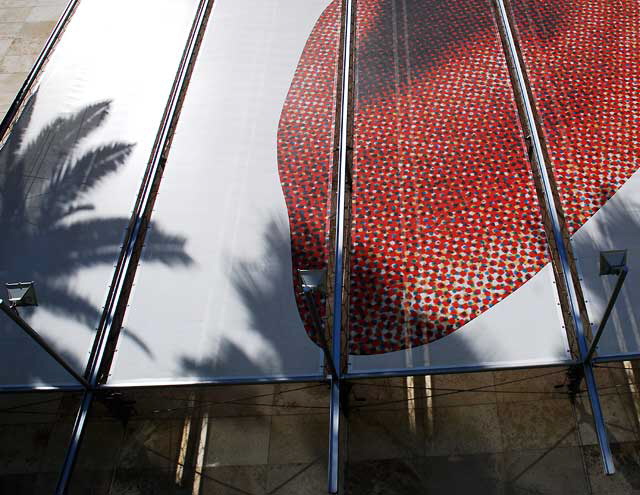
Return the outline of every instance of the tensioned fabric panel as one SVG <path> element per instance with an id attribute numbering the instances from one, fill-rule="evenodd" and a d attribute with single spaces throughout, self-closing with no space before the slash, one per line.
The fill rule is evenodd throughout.
<path id="1" fill-rule="evenodd" d="M 35 280 L 40 306 L 21 310 L 21 315 L 80 372 L 84 371 L 132 210 L 196 8 L 196 0 L 116 0 L 112 1 L 84 0 L 78 6 L 42 74 L 35 91 L 0 152 L 0 229 L 2 233 L 0 264 L 0 283 Z M 63 384 L 73 382 L 4 316 L 0 320 L 0 382 L 5 385 Z M 186 263 L 182 240 L 170 227 L 158 230 L 154 241 L 159 244 L 152 262 L 170 267 Z M 131 327 L 121 338 L 144 350 L 146 345 Z"/>
<path id="2" fill-rule="evenodd" d="M 302 300 L 296 269 L 328 267 L 330 192 L 333 173 L 335 104 L 340 31 L 340 3 L 323 0 L 217 0 L 211 13 L 182 110 L 152 217 L 155 226 L 170 229 L 183 239 L 189 262 L 181 266 L 162 266 L 148 262 L 157 254 L 152 244 L 144 247 L 124 323 L 124 330 L 135 329 L 148 347 L 144 350 L 128 339 L 120 339 L 111 372 L 109 384 L 268 377 L 323 376 L 321 352 Z M 317 297 L 318 311 L 324 315 L 324 301 Z"/>
<path id="3" fill-rule="evenodd" d="M 445 4 L 433 1 L 360 0 L 356 20 L 356 79 L 350 284 L 349 345 L 351 372 L 402 367 L 500 366 L 565 362 L 569 355 L 543 223 L 502 46 L 489 2 L 478 0 Z"/>
<path id="4" fill-rule="evenodd" d="M 625 0 L 616 2 L 572 0 L 515 0 L 513 8 L 519 39 L 548 148 L 560 199 L 565 214 L 590 319 L 594 326 L 598 325 L 614 286 L 616 277 L 599 276 L 599 252 L 604 250 L 629 249 L 629 274 L 600 344 L 598 354 L 603 356 L 629 352 L 640 352 L 640 318 L 638 301 L 640 297 L 640 277 L 638 273 L 640 253 L 640 59 L 639 33 L 640 6 L 636 0 Z"/>

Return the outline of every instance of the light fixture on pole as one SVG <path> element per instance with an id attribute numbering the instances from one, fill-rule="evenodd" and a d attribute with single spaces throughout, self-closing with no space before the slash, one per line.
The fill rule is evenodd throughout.
<path id="1" fill-rule="evenodd" d="M 22 282 L 18 283 L 9 283 L 5 284 L 9 297 L 8 299 L 11 307 L 30 306 L 36 306 L 38 305 L 34 282 Z"/>
<path id="2" fill-rule="evenodd" d="M 90 388 L 89 384 L 86 379 L 75 371 L 58 352 L 51 347 L 18 313 L 17 307 L 37 306 L 38 305 L 34 282 L 23 282 L 19 283 L 9 283 L 5 284 L 9 296 L 8 303 L 4 300 L 0 298 L 0 309 L 10 318 L 30 337 L 34 340 L 59 364 L 86 389 Z"/>
<path id="3" fill-rule="evenodd" d="M 321 294 L 326 294 L 326 269 L 299 269 L 298 272 L 300 276 L 302 288 L 304 292 L 320 291 Z"/>
<path id="4" fill-rule="evenodd" d="M 628 272 L 627 259 L 627 250 L 614 250 L 610 251 L 604 251 L 600 252 L 600 269 L 599 276 L 612 275 L 618 275 L 617 281 L 599 325 L 588 352 L 585 358 L 585 362 L 589 362 L 593 357 L 599 341 L 621 290 Z"/>
<path id="5" fill-rule="evenodd" d="M 338 375 L 333 358 L 329 350 L 324 331 L 324 327 L 321 320 L 314 296 L 317 292 L 322 295 L 326 295 L 326 269 L 298 269 L 298 274 L 307 306 L 311 315 L 312 323 L 324 354 L 329 371 L 333 378 L 337 379 Z"/>

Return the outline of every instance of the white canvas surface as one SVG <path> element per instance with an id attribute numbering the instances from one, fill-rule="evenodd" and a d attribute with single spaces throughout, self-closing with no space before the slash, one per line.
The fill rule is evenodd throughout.
<path id="1" fill-rule="evenodd" d="M 632 177 L 623 185 L 611 199 L 572 236 L 572 245 L 577 261 L 587 308 L 594 334 L 600 322 L 616 282 L 616 276 L 599 276 L 599 251 L 628 249 L 627 263 L 629 271 L 623 287 L 608 321 L 598 347 L 598 357 L 614 357 L 621 354 L 640 352 L 640 175 L 640 171 L 636 171 Z"/>
<path id="2" fill-rule="evenodd" d="M 148 344 L 148 352 L 127 339 L 120 339 L 109 384 L 281 376 L 322 375 L 321 351 L 306 335 L 294 298 L 288 215 L 278 173 L 277 133 L 280 114 L 299 59 L 313 27 L 329 0 L 216 0 L 194 70 L 158 196 L 153 217 L 155 224 L 187 239 L 185 250 L 192 260 L 187 266 L 171 267 L 147 262 L 153 251 L 145 247 L 123 328 L 134 331 Z"/>
<path id="3" fill-rule="evenodd" d="M 432 343 L 408 350 L 370 356 L 350 356 L 349 373 L 390 369 L 426 367 L 431 368 L 468 367 L 489 368 L 561 364 L 571 359 L 558 301 L 552 267 L 548 264 L 525 284 L 491 308 L 451 334 Z"/>
<path id="4" fill-rule="evenodd" d="M 13 163 L 26 153 L 20 172 L 25 182 L 24 194 L 15 200 L 17 204 L 26 204 L 28 213 L 16 212 L 16 226 L 5 225 L 4 231 L 20 232 L 10 241 L 3 239 L 7 253 L 0 261 L 0 283 L 32 280 L 36 282 L 40 303 L 38 309 L 26 308 L 20 314 L 81 373 L 86 365 L 121 245 L 156 133 L 196 9 L 196 0 L 82 0 L 46 66 L 38 85 L 31 118 L 24 114 L 17 127 L 25 132 L 20 148 L 7 154 Z M 59 385 L 74 382 L 3 316 L 0 320 L 0 383 L 6 385 Z M 92 172 L 63 183 L 61 173 L 91 169 L 92 162 L 95 166 Z M 145 345 L 132 331 L 121 336 L 141 347 Z M 39 224 L 38 220 L 48 214 L 53 218 Z M 54 208 L 45 199 L 55 198 Z M 52 124 L 61 124 L 52 133 Z"/>

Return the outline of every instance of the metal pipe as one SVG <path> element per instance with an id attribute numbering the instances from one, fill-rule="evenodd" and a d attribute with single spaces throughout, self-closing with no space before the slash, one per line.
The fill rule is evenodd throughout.
<path id="1" fill-rule="evenodd" d="M 522 102 L 531 135 L 534 153 L 542 181 L 547 210 L 550 214 L 554 239 L 555 239 L 561 266 L 561 271 L 568 291 L 571 314 L 576 331 L 576 335 L 594 421 L 596 432 L 606 474 L 615 474 L 615 469 L 608 439 L 595 379 L 591 365 L 585 358 L 588 352 L 585 335 L 580 316 L 577 294 L 571 275 L 568 259 L 568 255 L 565 247 L 551 184 L 545 164 L 546 163 L 532 105 L 530 92 L 525 82 L 525 78 L 509 18 L 505 7 L 504 0 L 496 0 L 499 12 L 504 29 L 507 46 L 514 66 L 516 79 L 522 98 Z"/>
<path id="2" fill-rule="evenodd" d="M 613 309 L 628 273 L 628 268 L 626 267 L 621 268 L 618 274 L 618 278 L 614 289 L 602 318 L 595 336 L 590 346 L 588 353 L 585 358 L 585 361 L 591 362 L 594 354 L 607 322 Z"/>
<path id="3" fill-rule="evenodd" d="M 353 0 L 345 0 L 342 5 L 345 10 L 343 36 L 342 67 L 340 122 L 339 155 L 338 168 L 338 186 L 336 208 L 335 270 L 332 336 L 332 351 L 334 363 L 341 369 L 341 348 L 344 260 L 344 243 L 346 180 L 348 164 L 348 136 L 350 83 L 351 33 Z M 338 493 L 339 483 L 339 457 L 340 435 L 341 395 L 341 380 L 340 375 L 331 378 L 330 411 L 330 419 L 328 473 L 328 492 L 332 494 Z"/>
<path id="4" fill-rule="evenodd" d="M 0 309 L 10 318 L 30 337 L 73 377 L 75 379 L 82 385 L 84 389 L 89 389 L 90 385 L 86 379 L 74 370 L 72 366 L 68 364 L 66 360 L 41 337 L 18 313 L 15 309 L 10 306 L 2 299 L 0 299 Z"/>
<path id="5" fill-rule="evenodd" d="M 94 388 L 98 390 L 112 390 L 158 388 L 179 388 L 226 385 L 262 384 L 295 383 L 309 382 L 326 383 L 330 382 L 330 377 L 319 375 L 297 375 L 295 376 L 254 376 L 239 378 L 221 378 L 166 381 L 168 380 L 129 382 L 99 384 Z M 578 365 L 580 361 L 555 361 L 534 364 L 528 363 L 516 363 L 508 365 L 496 366 L 433 367 L 399 368 L 384 370 L 342 374 L 341 380 L 353 380 L 369 378 L 403 377 L 408 376 L 436 375 L 458 373 L 471 373 L 506 370 L 531 369 Z"/>

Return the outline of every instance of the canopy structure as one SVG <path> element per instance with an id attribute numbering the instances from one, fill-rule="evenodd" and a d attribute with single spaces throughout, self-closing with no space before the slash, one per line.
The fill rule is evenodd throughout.
<path id="1" fill-rule="evenodd" d="M 1 284 L 34 280 L 39 306 L 19 309 L 18 316 L 87 381 L 80 385 L 8 317 L 0 319 L 0 388 L 17 390 L 84 388 L 84 393 L 59 486 L 64 493 L 95 393 L 141 387 L 306 381 L 330 384 L 329 492 L 336 489 L 342 383 L 355 378 L 465 372 L 541 366 L 566 366 L 577 381 L 585 377 L 606 469 L 610 455 L 588 352 L 590 322 L 597 327 L 616 280 L 598 273 L 600 251 L 627 249 L 629 275 L 597 349 L 596 360 L 618 360 L 640 355 L 636 269 L 639 252 L 638 149 L 637 51 L 623 50 L 620 40 L 636 45 L 637 33 L 621 20 L 638 6 L 608 5 L 602 20 L 578 2 L 474 1 L 454 5 L 380 0 L 264 0 L 82 1 L 70 12 L 27 91 L 16 101 L 21 111 L 5 123 L 0 159 Z M 562 71 L 547 69 L 562 58 Z M 316 283 L 302 283 L 311 272 Z"/>

